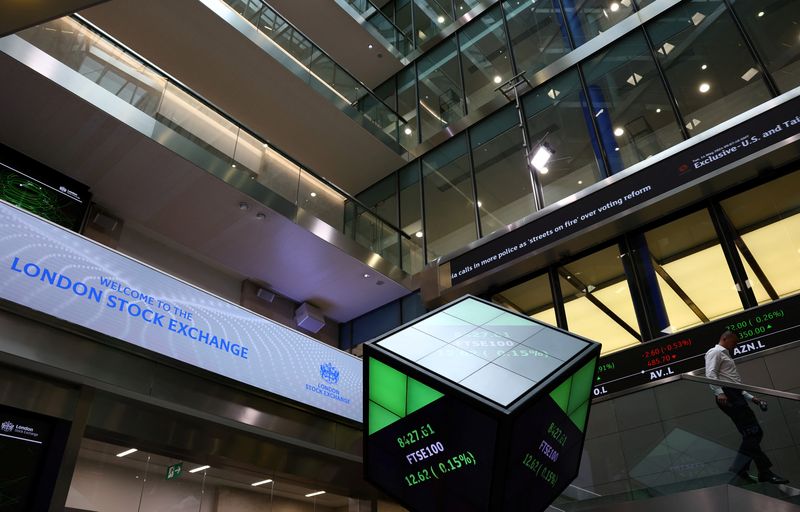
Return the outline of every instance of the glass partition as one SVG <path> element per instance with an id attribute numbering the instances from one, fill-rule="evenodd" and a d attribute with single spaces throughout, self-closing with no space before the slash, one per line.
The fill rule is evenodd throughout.
<path id="1" fill-rule="evenodd" d="M 543 274 L 495 294 L 492 297 L 492 301 L 506 308 L 513 310 L 550 325 L 557 326 L 552 292 L 548 274 Z"/>
<path id="2" fill-rule="evenodd" d="M 557 3 L 504 0 L 503 4 L 514 57 L 518 71 L 525 71 L 527 78 L 570 51 L 569 37 L 562 21 L 560 8 Z"/>
<path id="3" fill-rule="evenodd" d="M 559 280 L 566 313 L 568 330 L 592 340 L 602 343 L 602 355 L 639 343 L 641 338 L 634 308 L 630 286 L 621 260 L 622 256 L 617 245 L 613 245 L 558 268 Z"/>
<path id="4" fill-rule="evenodd" d="M 461 65 L 463 70 L 465 95 L 468 112 L 472 112 L 493 100 L 502 98 L 501 93 L 496 90 L 499 85 L 510 79 L 513 74 L 501 9 L 498 5 L 485 13 L 477 20 L 464 28 L 459 36 Z"/>
<path id="5" fill-rule="evenodd" d="M 452 37 L 418 59 L 419 114 L 422 122 L 422 140 L 448 126 L 448 124 L 464 115 L 464 101 L 456 39 Z"/>
<path id="6" fill-rule="evenodd" d="M 633 0 L 562 0 L 567 21 L 575 46 L 577 47 L 609 29 L 633 13 Z"/>
<path id="7" fill-rule="evenodd" d="M 600 138 L 611 172 L 615 173 L 673 146 L 683 139 L 668 97 L 642 32 L 635 32 L 613 44 L 610 48 L 591 58 L 582 65 L 586 78 L 589 100 Z"/>
<path id="8" fill-rule="evenodd" d="M 722 207 L 735 231 L 735 243 L 746 268 L 750 284 L 759 303 L 794 294 L 800 291 L 800 193 L 800 172 L 794 172 L 721 201 Z"/>
<path id="9" fill-rule="evenodd" d="M 424 236 L 422 220 L 422 204 L 419 162 L 415 162 L 398 171 L 400 214 L 400 224 L 404 232 L 410 234 L 410 239 L 403 238 L 402 256 L 403 268 L 407 273 L 415 273 L 423 268 L 425 261 L 423 249 L 423 240 Z"/>
<path id="10" fill-rule="evenodd" d="M 760 70 L 722 0 L 698 1 L 694 0 L 683 4 L 661 16 L 646 26 L 656 50 L 656 54 L 679 108 L 685 127 L 690 135 L 696 135 L 734 116 L 768 100 L 771 96 Z"/>

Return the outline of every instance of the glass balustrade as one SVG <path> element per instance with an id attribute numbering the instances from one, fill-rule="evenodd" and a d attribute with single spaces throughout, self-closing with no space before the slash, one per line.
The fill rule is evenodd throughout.
<path id="1" fill-rule="evenodd" d="M 354 109 L 373 127 L 396 143 L 400 149 L 408 137 L 401 137 L 407 126 L 407 122 L 363 84 L 354 77 L 276 11 L 260 0 L 219 0 L 226 4 L 266 37 L 273 42 L 293 61 L 307 72 L 310 80 L 316 81 L 328 90 L 346 106 Z"/>
<path id="2" fill-rule="evenodd" d="M 0 39 L 0 46 L 6 53 L 18 51 L 29 55 L 28 65 L 68 87 L 76 94 L 273 210 L 294 220 L 298 206 L 400 267 L 403 241 L 411 238 L 333 185 L 317 177 L 314 173 L 252 133 L 188 90 L 81 20 L 66 16 Z M 358 229 L 346 222 L 346 212 L 357 208 Z M 421 271 L 421 264 L 409 268 L 407 264 L 401 264 L 408 272 Z"/>

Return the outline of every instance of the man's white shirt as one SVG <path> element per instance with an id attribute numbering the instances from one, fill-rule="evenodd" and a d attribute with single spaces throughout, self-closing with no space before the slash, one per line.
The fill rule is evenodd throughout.
<path id="1" fill-rule="evenodd" d="M 728 350 L 721 345 L 717 344 L 706 352 L 705 359 L 705 377 L 734 383 L 742 383 L 741 377 L 736 367 L 735 363 Z M 717 395 L 723 394 L 722 387 L 715 385 L 710 385 L 711 390 Z M 754 396 L 744 390 L 743 395 L 747 400 L 751 400 Z"/>

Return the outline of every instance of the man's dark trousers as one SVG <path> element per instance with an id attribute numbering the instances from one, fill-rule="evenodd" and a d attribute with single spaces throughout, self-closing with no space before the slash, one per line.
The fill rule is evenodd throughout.
<path id="1" fill-rule="evenodd" d="M 736 457 L 730 469 L 735 473 L 743 473 L 749 469 L 750 461 L 754 462 L 760 474 L 768 473 L 772 463 L 760 447 L 760 443 L 763 437 L 763 431 L 741 390 L 723 387 L 723 391 L 728 398 L 728 405 L 722 405 L 717 401 L 718 407 L 731 419 L 742 436 L 742 440 Z"/>

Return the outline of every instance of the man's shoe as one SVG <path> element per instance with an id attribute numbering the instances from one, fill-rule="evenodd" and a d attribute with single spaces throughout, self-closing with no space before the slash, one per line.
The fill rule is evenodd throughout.
<path id="1" fill-rule="evenodd" d="M 784 484 L 789 483 L 789 480 L 770 472 L 771 473 L 760 474 L 758 478 L 758 482 L 763 482 L 775 484 Z"/>

